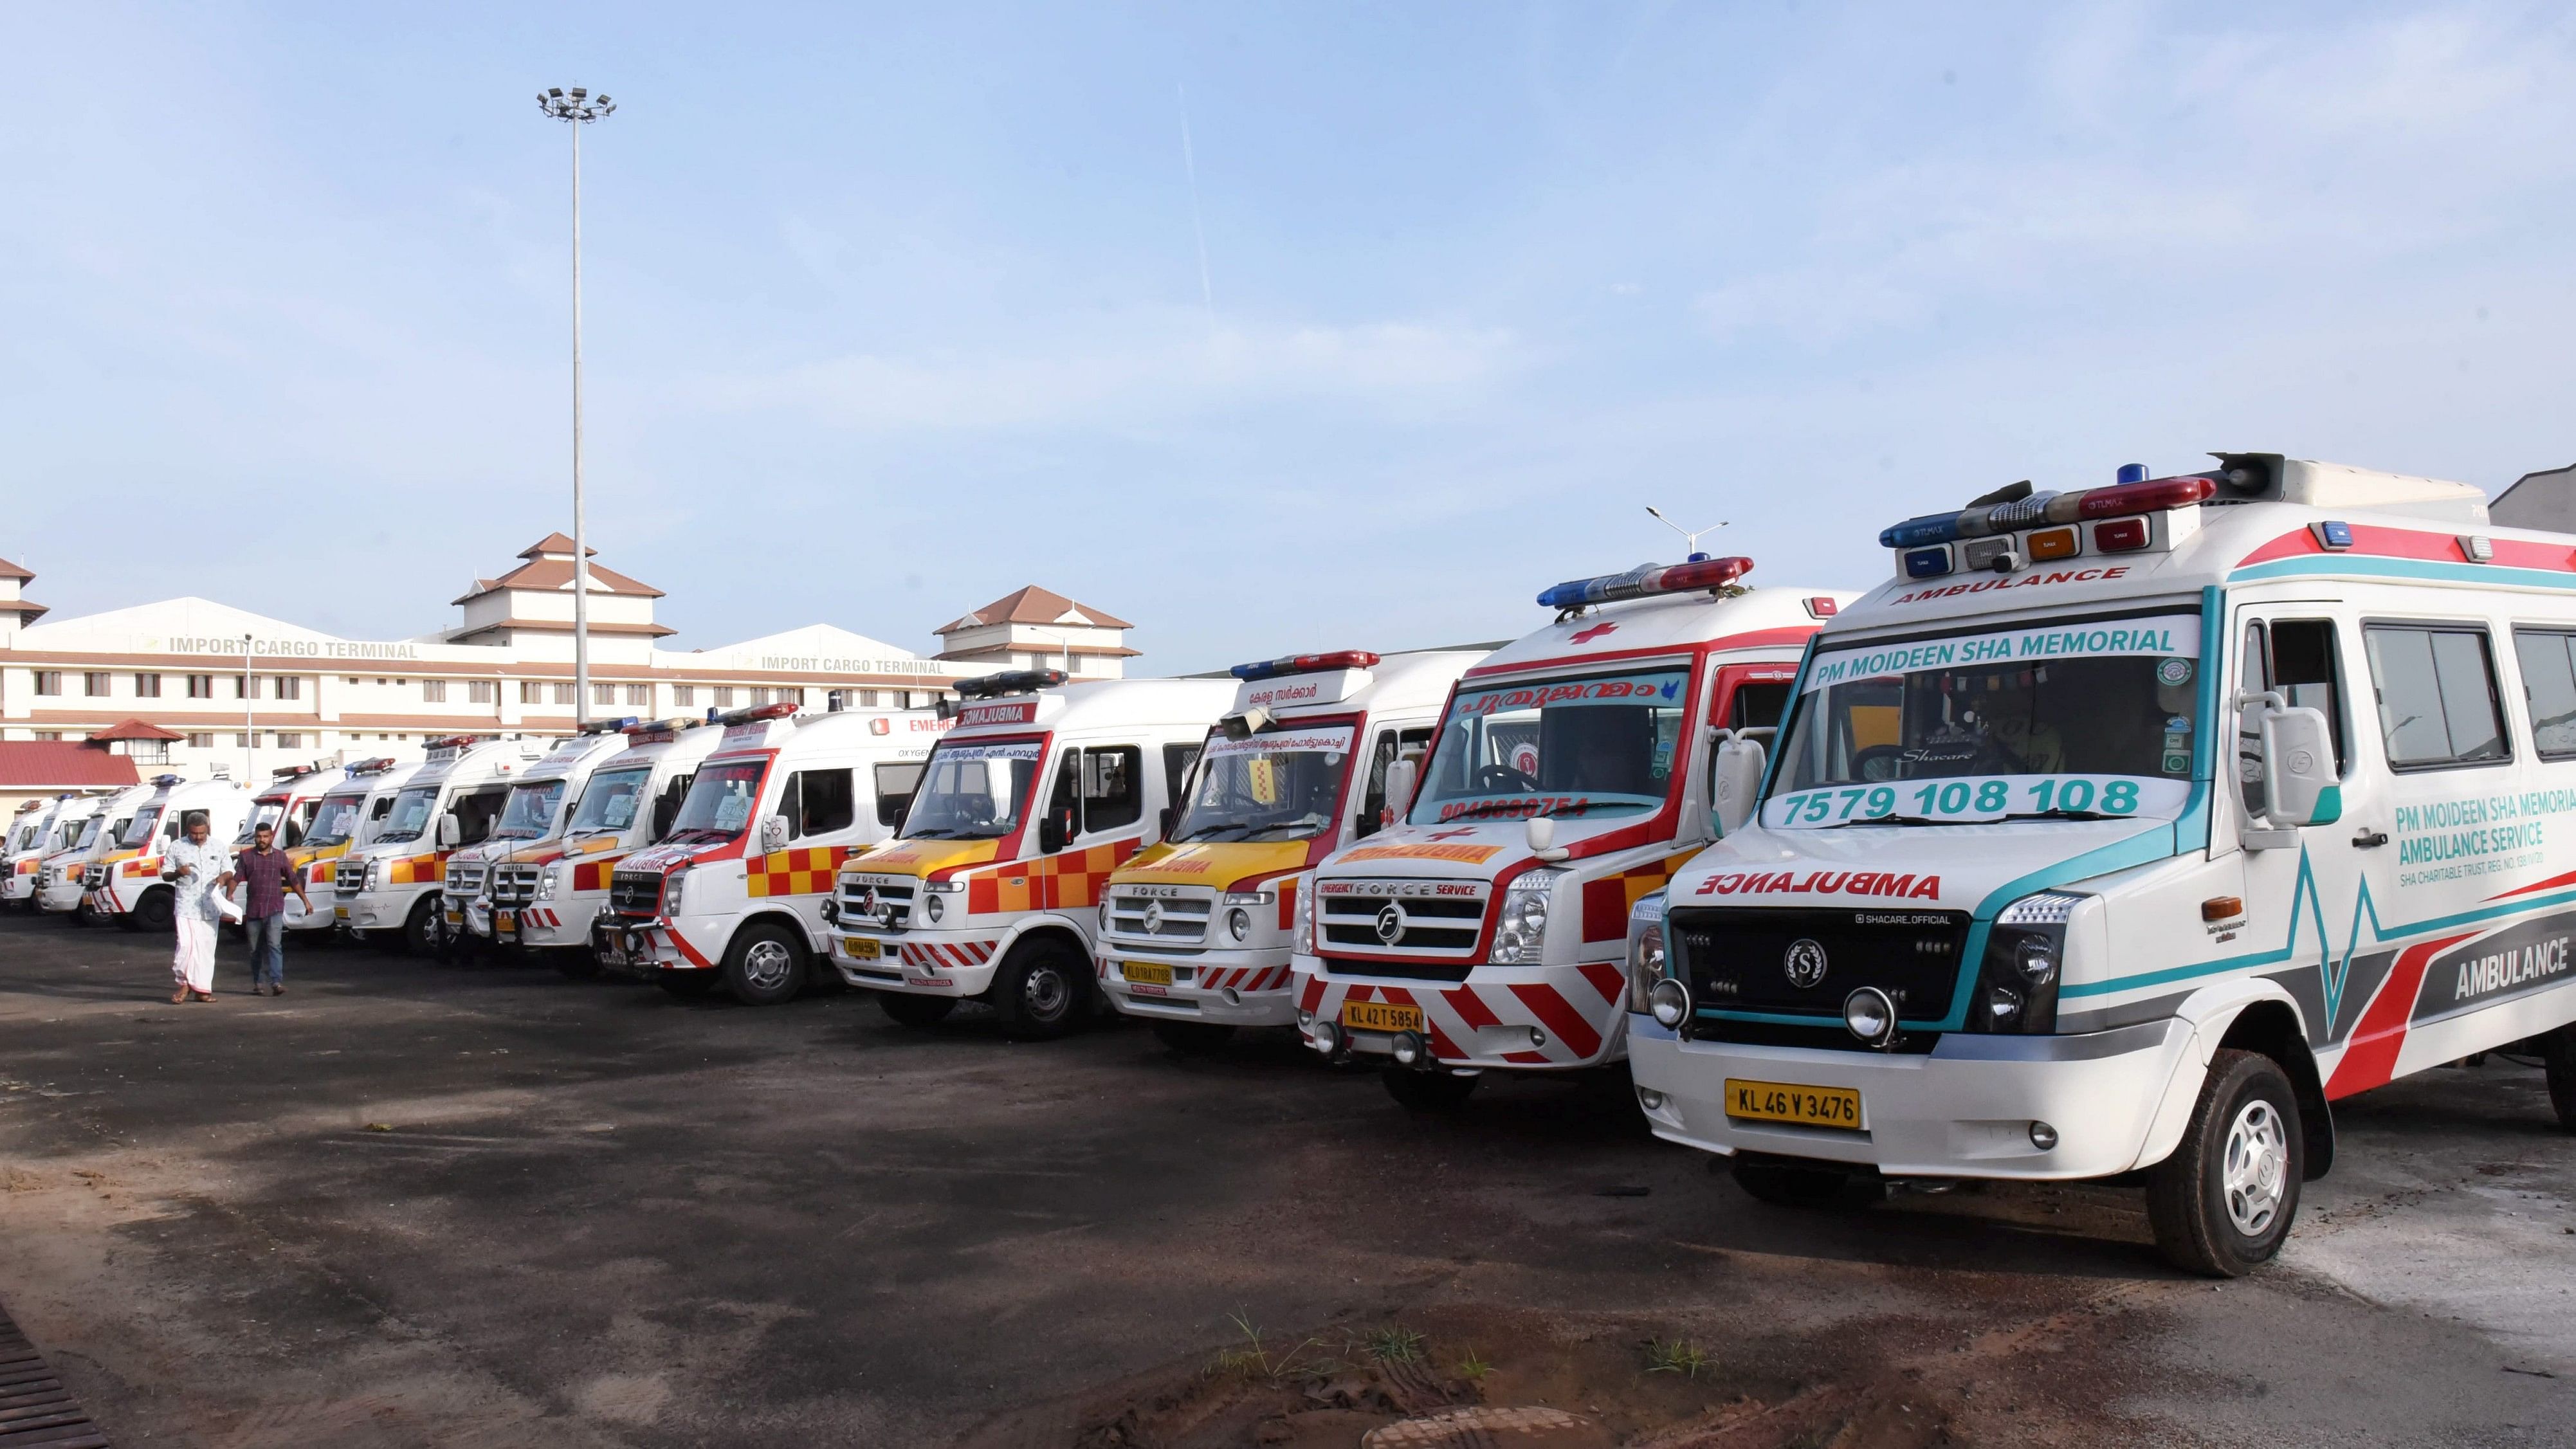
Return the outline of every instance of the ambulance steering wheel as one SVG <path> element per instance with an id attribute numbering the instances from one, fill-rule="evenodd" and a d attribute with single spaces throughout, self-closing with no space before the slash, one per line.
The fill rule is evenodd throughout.
<path id="1" fill-rule="evenodd" d="M 1539 787 L 1537 781 L 1522 772 L 1505 765 L 1494 763 L 1481 766 L 1476 770 L 1472 784 L 1479 793 L 1498 793 L 1514 791 L 1536 791 Z"/>

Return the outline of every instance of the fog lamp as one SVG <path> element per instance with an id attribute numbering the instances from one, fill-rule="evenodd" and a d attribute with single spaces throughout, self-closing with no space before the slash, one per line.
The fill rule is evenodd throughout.
<path id="1" fill-rule="evenodd" d="M 1648 1111 L 1659 1111 L 1665 1104 L 1665 1095 L 1655 1089 L 1639 1086 L 1635 1091 L 1641 1106 Z"/>
<path id="2" fill-rule="evenodd" d="M 945 909 L 943 896 L 939 894 L 928 894 L 923 907 L 926 918 L 931 924 L 937 924 L 944 916 Z"/>
<path id="3" fill-rule="evenodd" d="M 1843 1006 L 1843 1019 L 1847 1029 L 1860 1041 L 1873 1046 L 1882 1045 L 1892 1039 L 1897 1024 L 1894 1003 L 1885 992 L 1875 987 L 1862 987 L 1850 993 Z"/>
<path id="4" fill-rule="evenodd" d="M 2053 1126 L 2043 1121 L 2032 1121 L 2028 1130 L 2030 1140 L 2036 1149 L 2043 1151 L 2053 1150 L 2059 1140 L 2059 1134 Z"/>
<path id="5" fill-rule="evenodd" d="M 1677 1028 L 1691 1015 L 1691 1005 L 1688 990 L 1677 980 L 1667 979 L 1657 983 L 1649 993 L 1649 1008 L 1655 1020 L 1666 1028 Z"/>
<path id="6" fill-rule="evenodd" d="M 1417 1067 L 1425 1064 L 1428 1054 L 1426 1046 L 1420 1034 L 1408 1030 L 1398 1034 L 1392 1043 L 1391 1054 L 1396 1064 L 1408 1067 Z"/>
<path id="7" fill-rule="evenodd" d="M 1341 1040 L 1341 1032 L 1338 1026 L 1330 1021 L 1316 1021 L 1310 1029 L 1316 1050 L 1329 1054 L 1336 1050 Z"/>
<path id="8" fill-rule="evenodd" d="M 2018 1020 L 2024 1003 L 2020 994 L 2006 987 L 1994 987 L 1988 996 L 1987 1007 L 1991 1023 L 1998 1028 L 2008 1026 Z"/>
<path id="9" fill-rule="evenodd" d="M 1251 923 L 1249 912 L 1243 908 L 1237 907 L 1228 911 L 1226 920 L 1227 930 L 1234 940 L 1239 943 L 1247 941 L 1250 933 Z"/>

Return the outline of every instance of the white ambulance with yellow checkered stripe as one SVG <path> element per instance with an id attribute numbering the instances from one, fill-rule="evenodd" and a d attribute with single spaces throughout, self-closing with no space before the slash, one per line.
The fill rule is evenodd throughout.
<path id="1" fill-rule="evenodd" d="M 647 976 L 676 996 L 704 995 L 720 984 L 745 1005 L 784 1003 L 802 993 L 814 963 L 827 957 L 824 917 L 837 868 L 856 851 L 889 838 L 947 720 L 930 711 L 849 711 L 799 717 L 793 704 L 774 704 L 719 715 L 724 735 L 698 768 L 671 827 L 658 843 L 618 862 L 611 876 L 608 906 L 592 924 L 594 954 L 605 968 Z"/>
<path id="2" fill-rule="evenodd" d="M 1066 684 L 1062 671 L 1024 670 L 959 682 L 956 727 L 937 747 L 895 839 L 844 866 L 834 909 L 833 962 L 848 983 L 875 990 L 890 1017 L 909 1026 L 936 1023 L 962 999 L 983 999 L 996 1008 L 1005 1033 L 1022 1040 L 1055 1037 L 1087 1020 L 1098 1004 L 1095 968 L 1100 903 L 1110 872 L 1162 837 L 1170 809 L 1209 731 L 1234 700 L 1233 680 L 1108 680 Z"/>

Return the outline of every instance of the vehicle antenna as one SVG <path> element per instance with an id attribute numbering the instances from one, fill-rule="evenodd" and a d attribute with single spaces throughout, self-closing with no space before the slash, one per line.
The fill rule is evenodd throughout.
<path id="1" fill-rule="evenodd" d="M 1646 505 L 1646 511 L 1653 517 L 1684 536 L 1689 552 L 1686 562 L 1703 562 L 1710 557 L 1698 549 L 1698 539 L 1702 536 L 1728 526 L 1727 520 L 1695 530 L 1686 529 L 1669 518 L 1653 505 Z"/>

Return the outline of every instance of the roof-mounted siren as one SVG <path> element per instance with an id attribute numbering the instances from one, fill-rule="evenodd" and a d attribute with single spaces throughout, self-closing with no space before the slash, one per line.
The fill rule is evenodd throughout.
<path id="1" fill-rule="evenodd" d="M 798 705 L 783 701 L 728 712 L 715 716 L 711 722 L 727 726 L 731 726 L 790 717 L 798 711 Z"/>
<path id="2" fill-rule="evenodd" d="M 1721 598 L 1745 591 L 1736 581 L 1755 566 L 1749 557 L 1731 556 L 1694 561 L 1672 566 L 1648 563 L 1627 572 L 1559 583 L 1537 596 L 1538 604 L 1559 610 L 1561 617 L 1571 617 L 1592 605 L 1665 594 L 1704 591 Z"/>
<path id="3" fill-rule="evenodd" d="M 376 757 L 342 766 L 345 774 L 358 775 L 379 773 L 391 768 L 395 762 L 392 757 Z"/>
<path id="4" fill-rule="evenodd" d="M 461 749 L 469 747 L 475 743 L 477 737 L 469 733 L 423 740 L 424 749 Z"/>
<path id="5" fill-rule="evenodd" d="M 1920 581 L 1961 572 L 2009 573 L 2036 564 L 2059 562 L 2086 556 L 2165 551 L 2198 530 L 2197 506 L 2212 498 L 2218 485 L 2210 474 L 2151 478 L 2145 464 L 2122 465 L 2112 486 L 2069 492 L 2036 491 L 2026 479 L 1981 496 L 1959 511 L 1910 518 L 1881 532 L 1881 545 L 1895 551 L 1898 577 Z"/>
<path id="6" fill-rule="evenodd" d="M 1030 669 L 1007 671 L 972 679 L 958 680 L 952 687 L 961 697 L 975 699 L 1030 693 L 1064 684 L 1069 677 L 1065 671 Z"/>
<path id="7" fill-rule="evenodd" d="M 1381 655 L 1367 651 L 1349 650 L 1324 653 L 1289 656 L 1234 666 L 1229 672 L 1239 680 L 1248 682 L 1289 675 L 1372 668 L 1381 662 Z"/>
<path id="8" fill-rule="evenodd" d="M 624 716 L 611 719 L 594 720 L 583 723 L 578 730 L 579 735 L 597 735 L 614 732 L 622 732 L 636 726 L 641 718 L 636 716 Z"/>
<path id="9" fill-rule="evenodd" d="M 151 783 L 158 787 L 166 789 L 175 787 L 185 782 L 185 777 L 175 773 L 165 773 L 153 777 Z"/>

